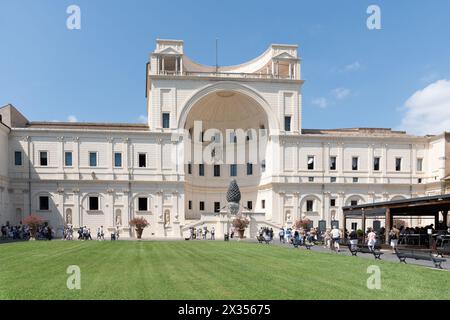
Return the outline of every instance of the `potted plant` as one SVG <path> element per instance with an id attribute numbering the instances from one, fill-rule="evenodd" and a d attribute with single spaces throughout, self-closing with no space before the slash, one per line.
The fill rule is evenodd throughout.
<path id="1" fill-rule="evenodd" d="M 239 238 L 239 239 L 243 239 L 245 230 L 248 226 L 250 222 L 248 219 L 240 217 L 236 217 L 233 221 L 232 223 L 233 227 L 237 230 Z"/>
<path id="2" fill-rule="evenodd" d="M 130 226 L 134 226 L 136 231 L 137 237 L 137 239 L 141 239 L 144 228 L 146 228 L 149 224 L 149 223 L 145 218 L 141 217 L 136 217 L 132 219 L 129 221 Z"/>
<path id="3" fill-rule="evenodd" d="M 294 226 L 296 230 L 301 230 L 299 229 L 307 230 L 309 226 L 310 226 L 312 221 L 310 219 L 306 218 L 304 219 L 299 219 L 295 222 Z"/>
<path id="4" fill-rule="evenodd" d="M 34 215 L 30 215 L 23 219 L 23 224 L 28 226 L 30 234 L 30 239 L 28 240 L 36 240 L 36 234 L 38 230 L 38 228 L 42 225 L 44 221 L 43 220 L 40 216 Z"/>

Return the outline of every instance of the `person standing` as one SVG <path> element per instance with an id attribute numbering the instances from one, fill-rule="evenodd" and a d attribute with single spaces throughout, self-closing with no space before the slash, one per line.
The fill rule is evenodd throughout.
<path id="1" fill-rule="evenodd" d="M 212 226 L 211 231 L 211 240 L 215 240 L 215 228 L 216 227 Z"/>
<path id="2" fill-rule="evenodd" d="M 284 243 L 284 239 L 285 233 L 283 228 L 281 228 L 279 232 L 280 243 Z"/>
<path id="3" fill-rule="evenodd" d="M 339 253 L 340 251 L 340 247 L 339 245 L 341 234 L 340 230 L 338 229 L 336 225 L 334 225 L 332 230 L 331 231 L 332 244 L 333 244 L 335 250 Z"/>

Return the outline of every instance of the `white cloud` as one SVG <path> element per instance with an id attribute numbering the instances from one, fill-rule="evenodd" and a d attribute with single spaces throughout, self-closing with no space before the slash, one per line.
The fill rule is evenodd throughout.
<path id="1" fill-rule="evenodd" d="M 344 88 L 336 88 L 331 91 L 331 93 L 337 100 L 341 100 L 344 99 L 349 96 L 351 92 L 350 89 Z"/>
<path id="2" fill-rule="evenodd" d="M 311 104 L 315 106 L 323 109 L 328 107 L 329 106 L 336 104 L 337 101 L 342 100 L 346 98 L 351 95 L 351 90 L 346 88 L 336 88 L 332 90 L 331 90 L 328 96 L 329 97 L 322 97 L 316 98 L 311 101 Z"/>
<path id="3" fill-rule="evenodd" d="M 434 134 L 438 134 L 446 131 L 450 131 L 450 80 L 444 80 L 446 79 L 434 82 L 423 89 L 416 92 L 405 102 L 404 106 L 405 114 L 402 120 L 399 128 L 418 135 Z"/>
<path id="4" fill-rule="evenodd" d="M 69 123 L 70 122 L 76 122 L 78 121 L 76 117 L 76 116 L 73 115 L 69 115 L 67 119 Z"/>
<path id="5" fill-rule="evenodd" d="M 140 115 L 138 118 L 138 122 L 143 123 L 147 123 L 148 121 L 148 120 L 147 116 L 143 115 Z"/>
<path id="6" fill-rule="evenodd" d="M 311 103 L 316 106 L 320 108 L 326 108 L 329 104 L 328 100 L 324 97 L 320 97 L 320 98 L 313 99 Z"/>
<path id="7" fill-rule="evenodd" d="M 352 63 L 347 65 L 344 67 L 344 71 L 356 71 L 360 69 L 361 68 L 361 64 L 357 61 L 356 61 Z"/>

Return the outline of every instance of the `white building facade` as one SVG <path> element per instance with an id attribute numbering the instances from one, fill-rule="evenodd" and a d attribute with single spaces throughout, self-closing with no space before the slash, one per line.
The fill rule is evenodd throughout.
<path id="1" fill-rule="evenodd" d="M 329 226 L 343 221 L 342 206 L 444 193 L 450 170 L 450 133 L 431 136 L 414 136 L 388 129 L 364 128 L 324 130 L 302 128 L 302 92 L 301 65 L 296 45 L 272 45 L 259 57 L 243 65 L 224 67 L 209 67 L 193 62 L 184 53 L 182 40 L 157 40 L 156 49 L 150 56 L 147 66 L 147 124 L 121 124 L 30 122 L 11 105 L 0 108 L 0 224 L 17 224 L 30 213 L 41 215 L 61 235 L 64 225 L 87 226 L 94 230 L 100 226 L 112 231 L 119 227 L 122 237 L 134 237 L 134 231 L 129 225 L 129 220 L 140 215 L 151 222 L 143 237 L 185 237 L 190 227 L 214 226 L 219 237 L 226 231 L 228 219 L 224 213 L 226 191 L 231 179 L 236 179 L 242 192 L 241 206 L 252 222 L 246 236 L 254 236 L 260 226 L 276 228 L 292 225 L 297 219 L 308 218 L 316 225 Z"/>

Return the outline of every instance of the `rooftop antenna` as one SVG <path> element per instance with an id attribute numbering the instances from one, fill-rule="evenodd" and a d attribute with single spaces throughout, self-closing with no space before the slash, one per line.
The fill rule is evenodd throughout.
<path id="1" fill-rule="evenodd" d="M 216 52 L 215 51 L 216 55 L 215 53 L 216 63 L 216 65 L 215 70 L 217 75 L 218 71 L 218 38 L 216 38 L 215 46 Z"/>

